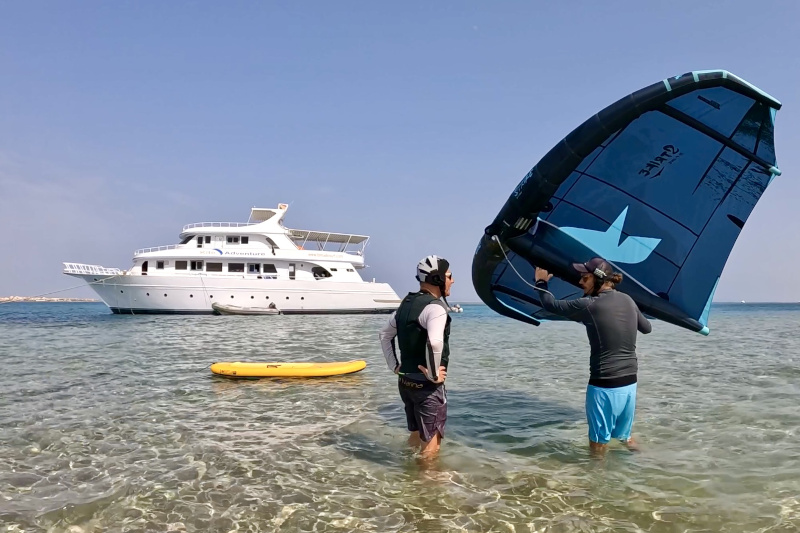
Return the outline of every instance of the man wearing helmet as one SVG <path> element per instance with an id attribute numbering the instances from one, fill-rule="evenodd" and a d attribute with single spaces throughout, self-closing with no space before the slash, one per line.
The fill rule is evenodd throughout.
<path id="1" fill-rule="evenodd" d="M 603 454 L 611 438 L 618 439 L 631 449 L 637 449 L 631 435 L 635 411 L 638 365 L 636 353 L 637 331 L 646 334 L 652 331 L 651 325 L 628 295 L 614 289 L 622 280 L 622 275 L 614 271 L 610 264 L 601 258 L 597 257 L 585 263 L 577 263 L 572 266 L 580 275 L 579 286 L 584 290 L 584 297 L 572 300 L 557 300 L 547 290 L 548 282 L 553 277 L 548 271 L 537 267 L 535 274 L 536 285 L 542 306 L 545 310 L 585 325 L 591 348 L 590 363 L 590 378 L 587 388 L 585 406 L 589 430 L 590 450 Z"/>
<path id="2" fill-rule="evenodd" d="M 398 387 L 405 409 L 408 429 L 411 433 L 408 444 L 419 449 L 423 457 L 433 457 L 438 451 L 443 437 L 447 414 L 446 393 L 444 384 L 449 358 L 449 344 L 450 320 L 446 299 L 449 295 L 453 280 L 448 261 L 431 254 L 417 264 L 417 279 L 420 283 L 420 290 L 406 296 L 379 335 L 383 352 L 389 369 L 399 375 Z M 395 345 L 395 337 L 399 346 L 399 355 Z"/>

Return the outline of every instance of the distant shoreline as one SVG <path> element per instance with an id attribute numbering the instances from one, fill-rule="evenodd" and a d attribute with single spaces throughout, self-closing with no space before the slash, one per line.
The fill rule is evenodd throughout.
<path id="1" fill-rule="evenodd" d="M 57 298 L 35 297 L 11 296 L 7 297 L 0 297 L 0 303 L 9 303 L 13 302 L 28 303 L 42 302 L 40 303 L 66 302 L 98 302 L 101 300 L 82 298 Z"/>
<path id="2" fill-rule="evenodd" d="M 59 302 L 68 303 L 98 303 L 102 300 L 87 298 L 58 298 L 36 297 L 11 296 L 0 297 L 0 303 L 10 303 L 14 302 L 25 303 L 55 303 Z M 790 301 L 749 301 L 745 302 L 737 301 L 716 301 L 712 303 L 716 305 L 723 304 L 747 305 L 751 304 L 755 305 L 774 304 L 800 304 L 800 302 Z M 485 306 L 486 304 L 482 302 L 462 302 L 461 305 L 481 305 Z"/>

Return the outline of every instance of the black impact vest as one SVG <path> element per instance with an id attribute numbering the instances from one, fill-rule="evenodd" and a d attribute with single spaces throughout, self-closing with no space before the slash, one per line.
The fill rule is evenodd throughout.
<path id="1" fill-rule="evenodd" d="M 427 292 L 416 292 L 407 294 L 396 311 L 395 319 L 397 327 L 397 337 L 401 358 L 401 365 L 400 372 L 404 374 L 420 374 L 418 365 L 427 366 L 427 352 L 428 336 L 427 331 L 418 322 L 419 316 L 428 304 L 433 303 L 441 305 L 446 311 L 447 309 L 444 303 Z M 449 339 L 451 318 L 448 313 L 443 340 L 443 349 L 441 357 L 441 365 L 447 368 L 449 359 Z"/>

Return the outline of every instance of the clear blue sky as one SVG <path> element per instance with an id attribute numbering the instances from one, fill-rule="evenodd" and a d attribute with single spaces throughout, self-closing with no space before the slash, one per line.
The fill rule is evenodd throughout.
<path id="1" fill-rule="evenodd" d="M 477 301 L 470 279 L 472 254 L 481 235 L 522 177 L 549 149 L 584 120 L 617 99 L 663 78 L 698 69 L 727 69 L 784 102 L 775 127 L 778 165 L 782 170 L 754 210 L 730 258 L 717 292 L 717 301 L 800 301 L 796 273 L 800 260 L 800 220 L 796 215 L 800 198 L 800 70 L 798 66 L 800 1 L 710 2 L 327 2 L 0 2 L 0 223 L 6 241 L 0 252 L 0 295 L 36 295 L 77 285 L 77 280 L 61 274 L 62 260 L 129 268 L 134 249 L 175 243 L 184 223 L 207 221 L 247 221 L 251 206 L 270 207 L 289 201 L 288 227 L 371 234 L 364 277 L 390 282 L 400 295 L 414 287 L 414 264 L 425 255 L 435 252 L 450 259 L 456 280 L 451 302 Z M 92 296 L 85 287 L 63 296 Z"/>

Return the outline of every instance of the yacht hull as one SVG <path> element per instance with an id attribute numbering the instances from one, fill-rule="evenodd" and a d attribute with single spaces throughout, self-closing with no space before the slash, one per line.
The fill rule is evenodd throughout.
<path id="1" fill-rule="evenodd" d="M 213 314 L 212 303 L 218 303 L 243 306 L 267 306 L 272 302 L 284 314 L 387 314 L 395 311 L 401 300 L 387 283 L 355 282 L 343 282 L 236 278 L 204 276 L 152 276 L 123 274 L 109 277 L 87 274 L 67 274 L 85 280 L 114 314 Z"/>

